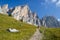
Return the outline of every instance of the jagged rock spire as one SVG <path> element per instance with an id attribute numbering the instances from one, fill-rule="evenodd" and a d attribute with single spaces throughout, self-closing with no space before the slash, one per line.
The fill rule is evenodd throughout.
<path id="1" fill-rule="evenodd" d="M 8 11 L 8 4 L 6 4 L 2 6 L 2 9 L 6 11 Z"/>
<path id="2" fill-rule="evenodd" d="M 0 13 L 3 14 L 7 14 L 8 8 L 8 4 L 6 4 L 0 7 L 0 9 L 1 12 Z"/>

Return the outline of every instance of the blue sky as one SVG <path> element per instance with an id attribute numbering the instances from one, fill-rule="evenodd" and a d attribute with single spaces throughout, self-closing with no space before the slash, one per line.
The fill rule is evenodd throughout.
<path id="1" fill-rule="evenodd" d="M 54 16 L 58 19 L 60 19 L 60 0 L 0 0 L 0 5 L 8 4 L 10 9 L 10 7 L 13 7 L 20 5 L 24 5 L 27 4 L 32 11 L 32 12 L 36 12 L 40 19 L 41 18 L 44 16 Z"/>

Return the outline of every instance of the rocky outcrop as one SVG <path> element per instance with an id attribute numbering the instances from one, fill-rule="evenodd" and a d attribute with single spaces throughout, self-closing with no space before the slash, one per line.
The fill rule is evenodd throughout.
<path id="1" fill-rule="evenodd" d="M 3 14 L 7 14 L 8 10 L 8 4 L 4 4 L 6 5 L 0 6 L 0 13 Z"/>
<path id="2" fill-rule="evenodd" d="M 21 14 L 20 11 L 21 13 L 21 8 L 22 7 L 19 6 L 15 7 L 11 14 L 16 20 L 20 20 L 20 18 L 19 18 Z"/>

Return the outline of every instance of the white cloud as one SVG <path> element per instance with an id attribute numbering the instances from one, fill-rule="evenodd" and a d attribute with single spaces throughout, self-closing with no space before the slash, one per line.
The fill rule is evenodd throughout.
<path id="1" fill-rule="evenodd" d="M 59 0 L 52 0 L 50 1 L 54 3 L 58 1 Z"/>
<path id="2" fill-rule="evenodd" d="M 50 2 L 54 3 L 58 1 L 59 0 L 45 0 L 45 2 Z"/>
<path id="3" fill-rule="evenodd" d="M 57 20 L 60 21 L 60 19 Z"/>
<path id="4" fill-rule="evenodd" d="M 56 6 L 60 7 L 60 0 L 56 3 Z"/>
<path id="5" fill-rule="evenodd" d="M 49 3 L 53 3 L 58 7 L 60 7 L 60 0 L 45 0 L 45 2 L 51 4 Z"/>

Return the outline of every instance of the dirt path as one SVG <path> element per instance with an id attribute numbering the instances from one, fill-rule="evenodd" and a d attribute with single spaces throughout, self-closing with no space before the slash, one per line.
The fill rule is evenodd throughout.
<path id="1" fill-rule="evenodd" d="M 39 29 L 36 29 L 36 32 L 34 34 L 29 40 L 42 40 L 43 35 L 42 37 L 42 33 L 39 32 Z"/>

